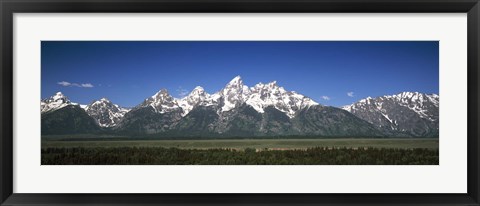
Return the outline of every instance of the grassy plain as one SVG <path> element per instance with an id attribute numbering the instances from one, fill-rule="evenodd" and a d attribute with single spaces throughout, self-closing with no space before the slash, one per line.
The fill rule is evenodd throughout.
<path id="1" fill-rule="evenodd" d="M 423 138 L 419 139 L 368 139 L 364 138 L 318 139 L 230 139 L 226 140 L 222 139 L 202 140 L 133 140 L 129 139 L 121 140 L 117 139 L 113 140 L 104 139 L 100 140 L 85 140 L 81 141 L 75 140 L 66 140 L 51 139 L 42 140 L 42 148 L 51 148 L 80 147 L 84 148 L 113 147 L 156 147 L 186 149 L 215 149 L 219 148 L 226 149 L 237 149 L 241 150 L 247 148 L 280 150 L 297 149 L 304 149 L 316 147 L 339 148 L 388 148 L 411 149 L 415 148 L 438 149 L 439 143 L 439 139 L 427 139 Z"/>

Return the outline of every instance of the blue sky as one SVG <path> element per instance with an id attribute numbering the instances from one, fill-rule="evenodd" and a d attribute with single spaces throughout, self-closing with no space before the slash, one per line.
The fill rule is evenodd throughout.
<path id="1" fill-rule="evenodd" d="M 167 89 L 173 97 L 178 97 L 198 86 L 204 87 L 207 92 L 212 93 L 219 91 L 235 76 L 240 75 L 246 85 L 253 86 L 259 82 L 267 83 L 276 80 L 279 85 L 307 96 L 324 105 L 341 106 L 349 104 L 369 96 L 374 97 L 406 91 L 416 91 L 426 93 L 439 93 L 439 43 L 435 41 L 150 41 L 42 41 L 41 69 L 42 73 L 41 93 L 42 98 L 46 98 L 58 91 L 62 92 L 74 102 L 85 104 L 104 97 L 121 106 L 130 107 L 137 105 L 163 88 Z"/>

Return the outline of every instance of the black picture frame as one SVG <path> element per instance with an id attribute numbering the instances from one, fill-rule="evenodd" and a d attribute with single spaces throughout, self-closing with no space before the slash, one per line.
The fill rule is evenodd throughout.
<path id="1" fill-rule="evenodd" d="M 480 40 L 479 31 L 480 7 L 479 0 L 325 0 L 142 0 L 20 0 L 0 0 L 1 18 L 1 42 L 0 47 L 1 77 L 0 110 L 1 118 L 0 131 L 1 135 L 0 142 L 1 151 L 0 156 L 0 185 L 1 205 L 229 205 L 382 205 L 480 205 L 479 194 L 479 120 L 479 54 Z M 309 12 L 358 13 L 416 13 L 420 12 L 431 13 L 467 13 L 468 23 L 468 157 L 468 189 L 466 194 L 25 194 L 13 193 L 13 112 L 13 38 L 13 13 L 77 13 L 101 13 L 124 12 L 128 13 L 163 12 L 171 13 L 200 12 L 210 12 L 217 13 L 221 12 L 252 13 L 260 12 L 273 13 L 305 13 Z"/>

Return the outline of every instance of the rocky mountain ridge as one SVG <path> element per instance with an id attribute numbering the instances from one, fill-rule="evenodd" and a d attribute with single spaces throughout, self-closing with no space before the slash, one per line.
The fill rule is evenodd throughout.
<path id="1" fill-rule="evenodd" d="M 342 107 L 342 108 L 360 118 L 374 125 L 379 129 L 390 134 L 403 134 L 406 136 L 438 136 L 439 124 L 439 96 L 436 94 L 425 94 L 417 92 L 403 92 L 395 95 L 387 95 L 374 98 L 368 97 L 353 104 Z"/>

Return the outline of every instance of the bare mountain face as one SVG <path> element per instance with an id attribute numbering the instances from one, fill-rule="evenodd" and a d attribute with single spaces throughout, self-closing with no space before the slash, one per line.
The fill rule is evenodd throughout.
<path id="1" fill-rule="evenodd" d="M 125 114 L 129 111 L 129 109 L 123 108 L 115 104 L 114 104 L 109 100 L 105 98 L 102 98 L 102 99 L 95 101 L 88 105 L 84 108 L 87 113 L 90 117 L 94 118 L 98 125 L 102 127 L 113 127 L 117 125 L 122 119 Z"/>
<path id="2" fill-rule="evenodd" d="M 436 94 L 426 94 L 415 92 L 404 92 L 394 95 L 390 95 L 374 98 L 370 98 L 363 99 L 351 105 L 345 106 L 343 108 L 358 117 L 374 125 L 379 129 L 388 135 L 393 136 L 423 137 L 438 136 L 439 132 L 439 96 Z"/>

